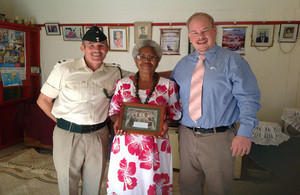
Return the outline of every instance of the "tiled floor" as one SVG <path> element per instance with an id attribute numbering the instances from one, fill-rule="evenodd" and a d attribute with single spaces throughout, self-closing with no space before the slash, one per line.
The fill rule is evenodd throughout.
<path id="1" fill-rule="evenodd" d="M 271 175 L 270 178 L 266 179 L 258 178 L 249 178 L 241 180 L 235 180 L 234 183 L 234 187 L 233 194 L 236 195 L 271 195 L 293 195 L 300 194 L 299 191 L 297 191 L 295 186 L 288 186 L 285 181 L 282 180 Z M 11 154 L 20 150 L 29 148 L 22 143 L 11 147 L 0 150 L 0 158 Z M 179 185 L 178 184 L 178 179 L 179 173 L 176 169 L 173 174 L 174 180 L 173 179 L 174 189 L 174 195 L 180 195 Z M 40 152 L 49 152 L 49 150 L 45 150 L 41 149 Z M 206 188 L 205 190 L 205 194 L 208 194 Z M 105 189 L 103 189 L 102 192 L 105 192 Z M 0 186 L 1 188 L 1 183 Z"/>

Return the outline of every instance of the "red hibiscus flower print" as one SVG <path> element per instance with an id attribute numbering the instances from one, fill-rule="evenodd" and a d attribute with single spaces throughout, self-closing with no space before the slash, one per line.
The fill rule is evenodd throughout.
<path id="1" fill-rule="evenodd" d="M 179 91 L 178 85 L 176 84 L 174 84 L 174 87 L 175 93 L 178 93 Z"/>
<path id="2" fill-rule="evenodd" d="M 173 188 L 172 184 L 169 184 L 170 180 L 170 178 L 168 174 L 167 174 L 161 173 L 163 174 L 155 174 L 153 180 L 156 183 L 154 184 L 149 186 L 148 192 L 147 190 L 148 195 L 157 194 L 156 191 L 156 189 L 161 189 L 162 191 L 161 195 L 167 195 L 172 194 L 172 188 Z"/>
<path id="3" fill-rule="evenodd" d="M 179 102 L 178 101 L 174 103 L 176 104 L 174 105 L 176 110 L 181 111 L 181 107 Z"/>
<path id="4" fill-rule="evenodd" d="M 168 140 L 164 140 L 162 143 L 161 147 L 161 151 L 165 152 L 166 150 L 167 153 L 171 153 L 171 149 L 170 142 Z"/>
<path id="5" fill-rule="evenodd" d="M 157 85 L 156 88 L 155 87 L 157 93 L 161 95 L 165 93 L 166 93 L 167 89 L 168 88 L 164 85 Z"/>
<path id="6" fill-rule="evenodd" d="M 162 106 L 166 105 L 166 99 L 162 96 L 160 96 L 156 98 L 157 105 L 161 105 Z"/>
<path id="7" fill-rule="evenodd" d="M 125 145 L 128 146 L 128 152 L 133 155 L 139 156 L 142 152 L 144 150 L 148 150 L 153 148 L 154 138 L 149 136 L 144 136 L 131 134 L 129 135 L 125 135 Z"/>
<path id="8" fill-rule="evenodd" d="M 137 185 L 137 179 L 134 177 L 133 176 L 136 172 L 136 166 L 135 162 L 129 162 L 127 166 L 127 161 L 125 158 L 120 161 L 120 168 L 118 171 L 118 177 L 119 181 L 124 183 L 123 189 L 124 191 L 127 189 L 134 189 Z"/>
<path id="9" fill-rule="evenodd" d="M 131 91 L 127 90 L 129 91 L 124 91 L 123 90 L 122 95 L 124 99 L 124 101 L 128 102 L 127 101 L 128 99 L 132 99 L 133 97 L 131 93 Z"/>
<path id="10" fill-rule="evenodd" d="M 140 167 L 141 168 L 149 170 L 153 168 L 154 171 L 158 170 L 160 168 L 159 155 L 158 147 L 156 143 L 155 144 L 152 150 L 143 150 L 139 157 L 140 162 L 141 160 Z"/>
<path id="11" fill-rule="evenodd" d="M 130 84 L 125 83 L 121 86 L 121 90 L 125 90 L 123 91 L 128 90 L 129 90 L 131 86 Z"/>
<path id="12" fill-rule="evenodd" d="M 172 86 L 171 85 L 168 91 L 169 98 L 171 95 L 172 93 L 173 95 L 174 91 L 174 87 Z"/>
<path id="13" fill-rule="evenodd" d="M 154 184 L 152 185 L 150 185 L 148 190 L 147 191 L 147 195 L 156 195 L 157 194 L 156 191 L 157 186 Z"/>
<path id="14" fill-rule="evenodd" d="M 112 144 L 112 149 L 111 149 L 114 154 L 118 153 L 120 150 L 120 138 L 117 136 L 116 136 Z"/>

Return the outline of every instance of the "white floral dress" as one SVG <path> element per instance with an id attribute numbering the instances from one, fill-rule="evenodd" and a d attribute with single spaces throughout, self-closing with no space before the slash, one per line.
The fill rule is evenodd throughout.
<path id="1" fill-rule="evenodd" d="M 129 135 L 119 136 L 115 135 L 112 145 L 107 183 L 107 194 L 117 194 L 124 195 L 128 194 L 133 195 L 139 195 L 150 194 L 148 195 L 160 194 L 167 195 L 172 194 L 173 184 L 173 177 L 172 156 L 169 138 L 168 134 L 165 135 L 164 139 L 157 139 L 150 136 L 131 134 Z M 168 79 L 160 77 L 157 85 L 149 101 L 149 104 L 166 106 L 165 107 L 166 114 L 165 119 L 170 119 L 179 120 L 181 116 L 181 109 L 178 100 L 178 89 L 176 83 Z M 118 81 L 114 95 L 110 104 L 109 115 L 119 114 L 121 109 L 122 102 L 131 102 L 138 103 L 135 93 L 135 87 L 133 83 L 133 77 L 131 77 L 122 79 Z M 151 90 L 139 90 L 139 95 L 143 103 Z"/>

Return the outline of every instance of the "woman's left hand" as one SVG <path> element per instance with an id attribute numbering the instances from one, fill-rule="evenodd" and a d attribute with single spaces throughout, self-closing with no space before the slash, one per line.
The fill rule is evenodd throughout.
<path id="1" fill-rule="evenodd" d="M 164 122 L 163 127 L 161 135 L 155 136 L 154 137 L 161 139 L 163 139 L 168 130 L 168 128 L 170 124 L 170 120 L 168 119 L 164 120 Z"/>

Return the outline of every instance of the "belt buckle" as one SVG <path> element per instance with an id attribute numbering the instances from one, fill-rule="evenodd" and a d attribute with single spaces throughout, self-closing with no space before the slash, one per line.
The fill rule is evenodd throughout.
<path id="1" fill-rule="evenodd" d="M 193 129 L 194 133 L 198 134 L 202 134 L 202 133 L 197 131 L 196 129 L 202 129 L 199 127 L 193 127 Z"/>
<path id="2" fill-rule="evenodd" d="M 94 131 L 95 125 L 85 125 L 87 126 L 83 126 L 82 129 L 82 133 L 90 133 Z"/>

